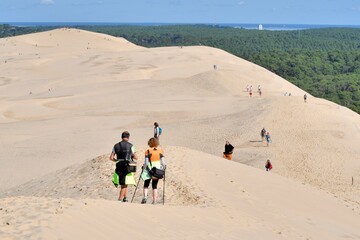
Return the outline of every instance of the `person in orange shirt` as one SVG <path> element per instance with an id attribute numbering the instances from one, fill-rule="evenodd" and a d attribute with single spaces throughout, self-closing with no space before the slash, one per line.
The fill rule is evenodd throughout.
<path id="1" fill-rule="evenodd" d="M 158 182 L 160 177 L 155 177 L 153 173 L 152 175 L 153 168 L 159 169 L 165 171 L 166 166 L 165 159 L 163 152 L 161 148 L 159 148 L 159 140 L 153 137 L 149 139 L 148 144 L 150 148 L 145 151 L 145 161 L 143 167 L 143 171 L 141 175 L 141 177 L 144 181 L 144 183 L 143 198 L 141 203 L 144 204 L 147 202 L 148 188 L 149 188 L 150 182 L 152 182 L 152 186 L 153 192 L 152 197 L 153 199 L 152 204 L 156 204 L 157 200 L 157 188 Z"/>
<path id="2" fill-rule="evenodd" d="M 225 159 L 232 160 L 232 156 L 234 147 L 228 142 L 230 141 L 226 141 L 225 148 L 225 152 L 223 152 L 223 156 Z"/>

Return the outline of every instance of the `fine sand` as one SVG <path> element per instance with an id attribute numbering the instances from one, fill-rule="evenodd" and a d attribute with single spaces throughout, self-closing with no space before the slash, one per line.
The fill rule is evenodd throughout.
<path id="1" fill-rule="evenodd" d="M 308 103 L 303 102 L 304 91 L 265 69 L 218 49 L 202 46 L 190 47 L 142 48 L 123 39 L 75 29 L 59 29 L 53 31 L 0 39 L 0 167 L 0 239 L 106 239 L 118 237 L 137 239 L 153 238 L 162 239 L 360 239 L 360 116 L 350 110 L 328 101 L 308 96 Z M 168 165 L 165 189 L 165 205 L 162 205 L 164 182 L 159 182 L 159 204 L 141 204 L 142 181 L 132 204 L 117 202 L 118 190 L 111 183 L 114 164 L 107 159 L 114 144 L 119 141 L 121 132 L 127 129 L 131 134 L 130 141 L 135 145 L 139 156 L 138 170 L 142 163 L 147 141 L 152 135 L 155 120 L 163 129 L 161 143 Z M 236 146 L 232 162 L 221 158 L 226 139 Z M 264 127 L 269 131 L 273 141 L 268 148 L 260 137 L 260 130 Z M 271 172 L 265 172 L 264 165 L 269 158 L 275 166 Z M 253 85 L 253 97 L 246 90 L 246 85 Z M 132 197 L 135 187 L 130 185 L 128 197 Z M 255 91 L 261 85 L 262 97 Z M 286 91 L 293 96 L 283 96 Z"/>

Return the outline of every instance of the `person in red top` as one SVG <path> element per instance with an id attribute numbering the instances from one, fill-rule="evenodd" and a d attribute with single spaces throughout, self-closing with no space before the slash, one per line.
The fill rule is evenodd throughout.
<path id="1" fill-rule="evenodd" d="M 270 171 L 272 169 L 272 165 L 270 161 L 271 160 L 267 160 L 265 165 L 266 171 Z"/>

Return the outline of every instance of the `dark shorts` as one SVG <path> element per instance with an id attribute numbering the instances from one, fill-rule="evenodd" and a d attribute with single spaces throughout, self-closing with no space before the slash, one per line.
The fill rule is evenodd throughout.
<path id="1" fill-rule="evenodd" d="M 149 179 L 147 180 L 145 180 L 144 183 L 144 188 L 148 188 L 150 184 L 150 181 L 152 180 L 152 189 L 157 189 L 157 187 L 159 179 Z"/>
<path id="2" fill-rule="evenodd" d="M 125 161 L 121 161 L 116 164 L 116 170 L 115 170 L 119 177 L 119 184 L 121 185 L 125 185 L 126 175 L 128 174 L 126 169 L 126 165 L 127 166 Z"/>

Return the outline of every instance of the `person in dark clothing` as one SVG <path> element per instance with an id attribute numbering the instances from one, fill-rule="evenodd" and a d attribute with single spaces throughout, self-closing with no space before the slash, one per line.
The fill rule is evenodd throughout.
<path id="1" fill-rule="evenodd" d="M 223 152 L 223 157 L 229 160 L 232 160 L 232 156 L 234 147 L 228 142 L 230 141 L 226 141 L 225 148 L 225 152 Z"/>
<path id="2" fill-rule="evenodd" d="M 158 123 L 156 121 L 154 124 L 154 138 L 156 138 L 159 142 L 160 134 L 161 136 L 161 131 L 162 131 Z"/>
<path id="3" fill-rule="evenodd" d="M 260 135 L 261 133 L 261 137 L 262 141 L 264 141 L 266 133 L 266 129 L 264 128 L 262 129 Z"/>
<path id="4" fill-rule="evenodd" d="M 271 164 L 270 160 L 267 160 L 266 164 L 265 165 L 266 171 L 270 171 L 272 168 L 272 162 Z"/>
<path id="5" fill-rule="evenodd" d="M 115 170 L 119 177 L 119 183 L 121 186 L 119 197 L 119 201 L 126 202 L 127 202 L 127 196 L 126 198 L 127 190 L 126 177 L 128 173 L 127 170 L 127 166 L 130 161 L 137 160 L 138 158 L 136 154 L 134 146 L 129 142 L 129 138 L 130 136 L 129 132 L 125 131 L 126 132 L 123 132 L 121 136 L 122 140 L 121 142 L 115 144 L 109 158 L 111 161 L 116 162 L 116 170 Z"/>

